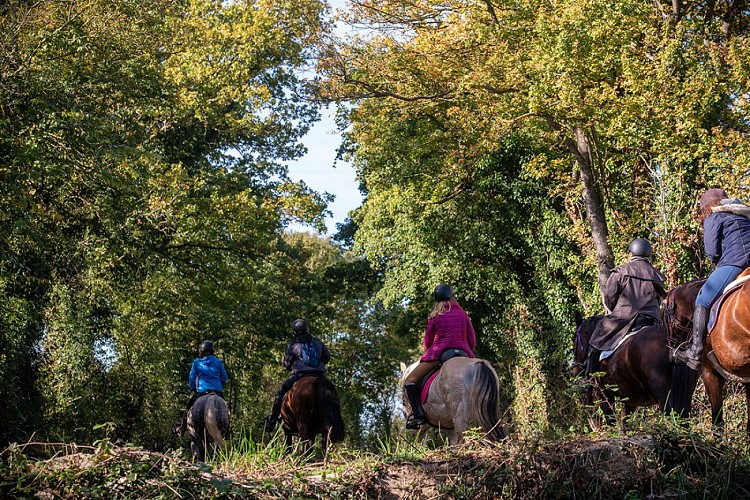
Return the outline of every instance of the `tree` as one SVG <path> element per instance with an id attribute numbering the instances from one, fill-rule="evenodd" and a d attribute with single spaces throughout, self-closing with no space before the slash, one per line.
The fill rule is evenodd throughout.
<path id="1" fill-rule="evenodd" d="M 253 310 L 287 294 L 289 283 L 281 283 L 270 292 L 261 285 L 278 271 L 273 265 L 283 228 L 293 218 L 320 227 L 327 198 L 289 180 L 282 162 L 305 152 L 298 140 L 317 117 L 317 108 L 295 71 L 307 64 L 324 24 L 322 2 L 182 2 L 100 1 L 74 2 L 47 0 L 40 2 L 6 2 L 0 9 L 3 37 L 0 43 L 0 230 L 0 280 L 4 290 L 2 322 L 9 351 L 2 364 L 3 395 L 16 400 L 1 442 L 31 434 L 42 415 L 49 436 L 85 438 L 94 424 L 113 419 L 122 438 L 138 434 L 146 442 L 162 440 L 168 425 L 163 408 L 180 406 L 174 397 L 184 383 L 178 368 L 204 336 L 230 340 L 238 332 L 238 342 L 225 342 L 227 355 L 239 357 L 258 341 L 242 344 L 249 337 L 266 338 L 270 328 L 266 317 L 257 318 Z M 21 409 L 24 401 L 35 405 Z"/>
<path id="2" fill-rule="evenodd" d="M 331 44 L 321 66 L 327 78 L 321 89 L 323 96 L 348 102 L 343 112 L 350 123 L 351 154 L 368 195 L 356 216 L 355 246 L 386 273 L 381 297 L 393 303 L 419 297 L 438 281 L 458 282 L 479 317 L 487 311 L 509 310 L 505 321 L 490 313 L 480 321 L 499 359 L 517 366 L 516 391 L 542 381 L 555 391 L 554 380 L 560 373 L 574 308 L 598 313 L 602 302 L 593 299 L 593 282 L 601 289 L 614 263 L 625 259 L 627 244 L 637 235 L 653 239 L 660 259 L 673 282 L 702 272 L 696 227 L 690 216 L 697 191 L 719 179 L 726 185 L 737 185 L 746 166 L 747 114 L 744 107 L 748 78 L 735 72 L 747 65 L 747 11 L 744 2 L 603 2 L 592 0 L 568 2 L 374 2 L 355 1 L 347 18 L 357 29 Z M 498 175 L 498 166 L 507 163 L 517 177 Z M 496 208 L 499 198 L 513 202 L 500 215 Z M 732 164 L 731 174 L 720 175 L 720 164 Z M 549 402 L 550 390 L 538 397 Z"/>

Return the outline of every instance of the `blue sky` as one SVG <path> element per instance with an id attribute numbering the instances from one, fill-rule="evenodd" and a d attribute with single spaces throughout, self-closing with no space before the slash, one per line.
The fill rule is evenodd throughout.
<path id="1" fill-rule="evenodd" d="M 354 169 L 349 163 L 341 161 L 335 162 L 336 151 L 341 142 L 341 135 L 336 132 L 336 125 L 334 121 L 334 108 L 322 110 L 320 119 L 302 140 L 308 149 L 308 153 L 296 161 L 288 163 L 289 175 L 292 180 L 302 180 L 313 189 L 318 192 L 327 192 L 335 196 L 335 200 L 328 207 L 333 216 L 326 219 L 327 234 L 332 235 L 336 233 L 336 224 L 344 221 L 349 211 L 359 207 L 362 201 L 362 197 L 359 191 Z M 293 224 L 290 229 L 302 231 L 310 231 L 310 229 Z"/>
<path id="2" fill-rule="evenodd" d="M 291 180 L 302 180 L 317 192 L 327 192 L 335 196 L 334 202 L 330 203 L 328 208 L 333 216 L 326 218 L 327 234 L 332 235 L 336 233 L 336 224 L 344 221 L 349 211 L 359 207 L 362 202 L 354 169 L 349 163 L 341 161 L 334 163 L 337 149 L 341 142 L 341 135 L 336 132 L 336 125 L 334 119 L 335 107 L 321 110 L 321 118 L 302 140 L 309 152 L 297 161 L 287 163 Z M 329 4 L 335 9 L 346 9 L 345 0 L 329 0 Z M 310 229 L 297 225 L 292 225 L 289 229 L 301 231 L 310 231 Z M 344 33 L 347 28 L 339 23 L 336 30 Z"/>

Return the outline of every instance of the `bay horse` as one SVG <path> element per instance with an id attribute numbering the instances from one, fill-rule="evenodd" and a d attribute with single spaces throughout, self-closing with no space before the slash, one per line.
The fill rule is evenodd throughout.
<path id="1" fill-rule="evenodd" d="M 720 309 L 715 323 L 708 333 L 701 358 L 701 367 L 700 374 L 711 408 L 712 425 L 719 429 L 723 428 L 724 420 L 723 413 L 724 391 L 727 380 L 743 384 L 745 390 L 747 413 L 746 434 L 750 435 L 750 288 L 745 284 L 722 300 L 717 301 Z M 693 281 L 676 287 L 668 292 L 664 310 L 670 315 L 670 348 L 675 347 L 689 338 L 692 330 L 692 316 L 697 296 L 706 279 Z M 688 382 L 675 379 L 673 390 L 675 394 L 684 394 L 688 414 L 698 373 L 692 371 L 696 380 L 690 386 Z M 746 270 L 739 277 L 748 276 L 750 272 Z"/>
<path id="2" fill-rule="evenodd" d="M 299 436 L 305 453 L 309 450 L 318 434 L 322 435 L 322 451 L 325 456 L 330 444 L 343 441 L 345 433 L 345 426 L 341 415 L 340 404 L 336 388 L 328 379 L 321 374 L 309 374 L 296 381 L 285 397 L 281 409 L 281 416 L 286 440 L 287 450 L 291 452 L 293 435 Z"/>
<path id="3" fill-rule="evenodd" d="M 444 362 L 430 385 L 428 395 L 423 407 L 428 420 L 433 427 L 450 430 L 450 443 L 455 446 L 463 441 L 463 432 L 474 426 L 480 427 L 488 439 L 496 442 L 506 436 L 499 419 L 499 381 L 495 370 L 488 361 L 475 358 L 461 357 L 454 357 Z M 401 375 L 400 384 L 402 388 L 405 379 L 418 364 L 418 361 L 408 366 L 401 362 Z M 430 426 L 426 425 L 419 429 L 418 438 L 423 438 Z M 408 398 L 404 398 L 404 405 L 410 410 Z"/>
<path id="4" fill-rule="evenodd" d="M 604 375 L 595 379 L 593 389 L 588 398 L 594 397 L 597 404 L 601 409 L 607 422 L 611 424 L 615 422 L 615 405 L 616 399 L 623 403 L 619 418 L 620 425 L 624 429 L 625 418 L 638 407 L 657 405 L 662 412 L 669 414 L 672 409 L 670 394 L 672 386 L 672 368 L 666 343 L 666 330 L 659 324 L 646 326 L 630 334 L 612 354 L 600 362 L 600 370 Z M 590 339 L 597 325 L 605 316 L 592 316 L 579 321 L 573 341 L 573 359 L 570 364 L 570 374 L 576 378 L 585 367 Z"/>
<path id="5" fill-rule="evenodd" d="M 204 461 L 208 447 L 213 451 L 225 444 L 225 440 L 229 438 L 230 420 L 229 409 L 224 399 L 217 394 L 209 393 L 198 398 L 188 412 L 187 419 L 187 426 L 191 439 L 191 448 L 194 461 Z"/>

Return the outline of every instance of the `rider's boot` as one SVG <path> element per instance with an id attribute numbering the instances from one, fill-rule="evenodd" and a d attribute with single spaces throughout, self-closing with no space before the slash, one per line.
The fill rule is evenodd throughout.
<path id="1" fill-rule="evenodd" d="M 679 346 L 674 352 L 673 356 L 675 360 L 685 364 L 694 371 L 700 370 L 701 366 L 701 357 L 707 332 L 707 328 L 709 309 L 703 306 L 696 305 L 693 316 L 693 327 L 690 342 L 690 346 L 686 349 Z"/>
<path id="2" fill-rule="evenodd" d="M 600 370 L 600 359 L 601 351 L 595 348 L 590 347 L 585 367 L 580 378 L 582 384 L 584 384 L 582 390 L 585 392 L 591 392 L 593 389 L 593 379 L 592 375 Z"/>
<path id="3" fill-rule="evenodd" d="M 412 410 L 412 415 L 406 420 L 406 429 L 418 429 L 427 422 L 420 398 L 420 386 L 416 383 L 408 383 L 404 385 Z"/>
<path id="4" fill-rule="evenodd" d="M 183 415 L 182 419 L 180 424 L 176 425 L 173 429 L 173 432 L 179 436 L 180 438 L 183 435 L 187 428 L 187 416 L 188 412 L 186 411 Z"/>
<path id="5" fill-rule="evenodd" d="M 277 395 L 274 401 L 271 414 L 265 418 L 264 429 L 266 433 L 272 433 L 275 428 L 276 424 L 279 420 L 281 408 L 283 397 L 280 397 Z"/>

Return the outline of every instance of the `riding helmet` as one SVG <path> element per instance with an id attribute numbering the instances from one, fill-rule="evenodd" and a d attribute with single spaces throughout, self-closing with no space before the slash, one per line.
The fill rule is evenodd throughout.
<path id="1" fill-rule="evenodd" d="M 306 322 L 302 319 L 298 319 L 293 322 L 292 327 L 293 332 L 296 336 L 298 334 L 307 333 L 308 331 L 308 326 Z"/>
<path id="2" fill-rule="evenodd" d="M 437 302 L 450 300 L 453 296 L 453 290 L 449 285 L 445 284 L 440 284 L 435 287 L 434 293 L 434 297 Z"/>
<path id="3" fill-rule="evenodd" d="M 628 250 L 633 256 L 637 256 L 649 258 L 652 256 L 652 248 L 651 244 L 647 239 L 641 238 L 635 238 L 630 244 Z"/>
<path id="4" fill-rule="evenodd" d="M 200 344 L 199 348 L 199 352 L 200 356 L 210 355 L 214 354 L 214 348 L 212 342 L 205 340 Z"/>

